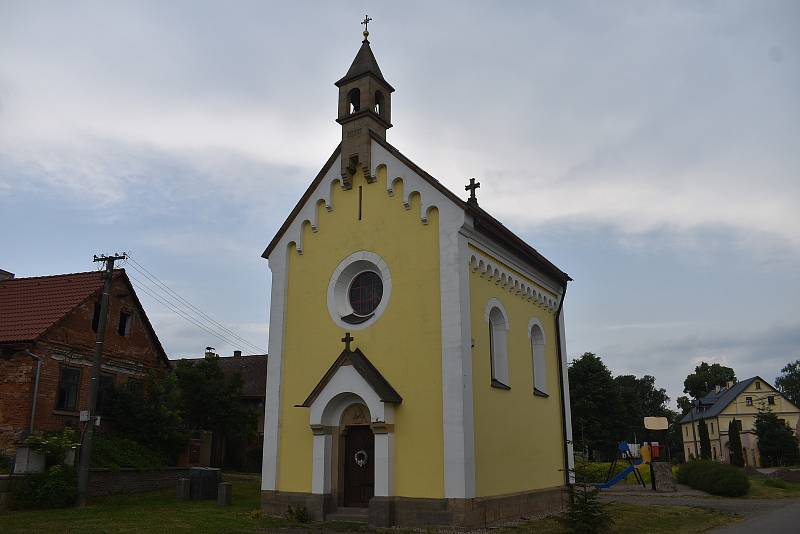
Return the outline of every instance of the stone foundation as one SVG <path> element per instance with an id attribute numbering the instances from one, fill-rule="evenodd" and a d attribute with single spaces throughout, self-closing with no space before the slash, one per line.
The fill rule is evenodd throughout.
<path id="1" fill-rule="evenodd" d="M 563 487 L 495 496 L 466 499 L 433 499 L 398 497 L 372 497 L 369 506 L 369 525 L 376 527 L 398 526 L 403 527 L 448 526 L 472 528 L 489 526 L 526 517 L 553 515 L 563 511 L 567 499 Z M 325 516 L 335 510 L 331 496 L 277 491 L 262 491 L 262 509 L 269 515 L 284 516 L 289 506 L 296 507 L 304 506 L 313 521 L 324 520 Z"/>

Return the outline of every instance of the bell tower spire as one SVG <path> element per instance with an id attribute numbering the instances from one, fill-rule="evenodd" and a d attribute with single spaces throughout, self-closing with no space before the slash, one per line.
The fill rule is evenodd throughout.
<path id="1" fill-rule="evenodd" d="M 368 25 L 372 20 L 369 16 L 365 16 L 362 44 L 346 75 L 335 83 L 339 90 L 339 98 L 337 122 L 342 126 L 341 159 L 341 174 L 344 187 L 349 188 L 352 184 L 352 179 L 356 172 L 363 172 L 368 181 L 372 181 L 371 172 L 371 131 L 383 138 L 386 138 L 386 130 L 391 127 L 391 94 L 395 90 L 384 78 L 373 53 L 370 47 Z"/>

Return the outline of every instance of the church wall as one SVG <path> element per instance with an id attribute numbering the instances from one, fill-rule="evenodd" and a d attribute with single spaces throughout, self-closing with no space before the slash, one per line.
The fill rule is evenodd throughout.
<path id="1" fill-rule="evenodd" d="M 401 395 L 404 401 L 395 408 L 395 434 L 394 495 L 439 498 L 443 496 L 441 334 L 438 249 L 438 211 L 427 211 L 427 225 L 420 222 L 420 195 L 412 195 L 407 209 L 403 204 L 402 183 L 395 184 L 395 195 L 389 196 L 384 179 L 368 184 L 361 173 L 356 173 L 351 190 L 342 190 L 336 182 L 331 189 L 330 212 L 322 205 L 317 207 L 315 233 L 307 223 L 301 234 L 302 255 L 290 244 L 288 254 L 288 277 L 283 331 L 282 384 L 280 395 L 280 429 L 278 445 L 277 490 L 288 492 L 310 492 L 312 483 L 312 440 L 308 409 L 295 407 L 305 399 L 341 351 L 344 332 L 330 317 L 326 301 L 327 288 L 332 274 L 341 261 L 352 253 L 363 250 L 378 254 L 387 264 L 391 274 L 392 288 L 388 307 L 375 323 L 363 330 L 350 329 L 354 338 L 353 347 L 359 348 Z M 362 195 L 362 218 L 358 219 L 359 187 Z M 324 180 L 319 187 L 328 189 L 330 181 Z"/>
<path id="2" fill-rule="evenodd" d="M 556 320 L 552 303 L 538 304 L 512 290 L 508 290 L 476 269 L 470 269 L 470 315 L 474 347 L 472 352 L 475 431 L 476 493 L 479 497 L 556 487 L 564 485 L 564 456 L 561 405 L 556 342 Z M 509 390 L 492 387 L 488 324 L 485 315 L 486 306 L 490 299 L 497 299 L 507 313 L 509 322 L 508 337 Z M 531 346 L 528 330 L 531 318 L 537 318 L 544 331 L 548 397 L 534 395 Z"/>

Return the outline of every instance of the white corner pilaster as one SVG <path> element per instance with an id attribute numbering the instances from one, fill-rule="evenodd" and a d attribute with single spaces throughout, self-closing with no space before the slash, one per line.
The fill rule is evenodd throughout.
<path id="1" fill-rule="evenodd" d="M 272 273 L 267 370 L 263 455 L 262 460 L 262 490 L 276 490 L 277 486 L 281 398 L 282 366 L 285 309 L 288 275 L 288 251 L 282 239 L 269 258 L 269 267 Z"/>
<path id="2" fill-rule="evenodd" d="M 312 493 L 317 494 L 331 494 L 332 435 L 327 428 L 323 427 L 319 429 L 311 429 L 314 431 L 313 440 L 313 464 L 312 487 Z"/>
<path id="3" fill-rule="evenodd" d="M 393 432 L 386 431 L 382 432 L 378 431 L 373 428 L 374 433 L 374 460 L 373 464 L 375 469 L 374 484 L 374 495 L 381 497 L 394 495 L 393 488 L 393 460 L 394 436 Z"/>
<path id="4" fill-rule="evenodd" d="M 565 421 L 567 456 L 567 460 L 570 477 L 570 483 L 575 483 L 574 464 L 574 457 L 573 436 L 571 418 L 571 412 L 568 370 L 566 340 L 565 331 L 564 306 L 562 302 L 561 314 L 560 312 L 558 323 L 560 343 L 560 349 L 562 357 L 561 361 L 563 382 L 563 400 L 565 416 Z M 560 296 L 563 300 L 564 295 Z"/>

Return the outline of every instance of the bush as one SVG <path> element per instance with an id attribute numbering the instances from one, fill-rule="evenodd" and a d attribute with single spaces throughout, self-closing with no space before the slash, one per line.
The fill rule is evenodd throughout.
<path id="1" fill-rule="evenodd" d="M 164 467 L 167 463 L 162 453 L 153 450 L 127 438 L 112 436 L 97 436 L 92 446 L 91 466 L 94 467 L 115 469 L 126 468 L 150 469 Z"/>
<path id="2" fill-rule="evenodd" d="M 745 495 L 749 490 L 750 482 L 743 470 L 734 466 L 707 460 L 699 460 L 686 463 L 679 468 L 677 476 L 679 482 L 715 495 L 734 497 Z"/>
<path id="3" fill-rule="evenodd" d="M 9 473 L 11 464 L 11 460 L 7 455 L 0 454 L 0 474 L 5 474 Z"/>
<path id="4" fill-rule="evenodd" d="M 765 486 L 783 489 L 789 489 L 789 484 L 785 481 L 781 479 L 771 478 L 767 478 L 763 481 Z"/>
<path id="5" fill-rule="evenodd" d="M 588 483 L 600 483 L 605 482 L 611 462 L 588 462 L 582 469 L 583 475 Z M 621 460 L 616 463 L 613 475 L 616 475 L 630 466 L 625 460 Z M 638 469 L 646 484 L 650 484 L 650 472 L 649 468 L 645 466 Z M 634 474 L 630 473 L 621 483 L 638 484 Z"/>
<path id="6" fill-rule="evenodd" d="M 77 495 L 77 478 L 75 469 L 69 466 L 55 465 L 42 473 L 10 478 L 10 506 L 15 509 L 36 508 L 56 508 L 73 506 Z"/>

